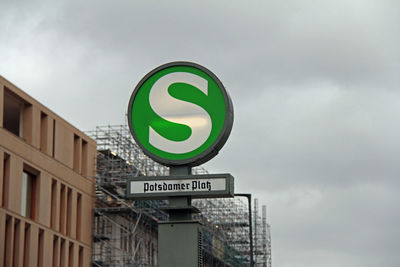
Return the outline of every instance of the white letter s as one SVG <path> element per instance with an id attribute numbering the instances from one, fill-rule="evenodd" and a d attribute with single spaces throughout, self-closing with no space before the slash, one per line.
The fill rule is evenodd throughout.
<path id="1" fill-rule="evenodd" d="M 208 138 L 211 132 L 212 122 L 208 113 L 201 107 L 192 103 L 177 99 L 168 94 L 168 90 L 169 86 L 175 83 L 184 83 L 189 84 L 197 88 L 206 95 L 208 95 L 208 80 L 194 74 L 183 72 L 177 72 L 165 75 L 155 82 L 150 92 L 149 99 L 150 105 L 155 113 L 161 117 L 169 121 L 189 126 L 192 131 L 191 137 L 183 141 L 172 141 L 161 136 L 151 127 L 149 129 L 149 143 L 155 147 L 166 152 L 173 153 L 188 153 L 200 147 Z"/>

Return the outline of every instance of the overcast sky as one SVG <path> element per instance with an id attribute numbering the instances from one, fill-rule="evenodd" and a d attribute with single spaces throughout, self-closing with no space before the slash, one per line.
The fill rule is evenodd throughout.
<path id="1" fill-rule="evenodd" d="M 224 84 L 234 102 L 235 120 L 232 134 L 219 155 L 204 166 L 212 173 L 229 172 L 235 176 L 236 192 L 250 192 L 268 207 L 268 220 L 272 227 L 273 267 L 318 267 L 322 266 L 359 267 L 398 267 L 400 263 L 400 163 L 400 74 L 400 2 L 379 0 L 291 1 L 274 0 L 180 1 L 139 0 L 133 1 L 14 1 L 0 0 L 0 74 L 80 129 L 91 130 L 97 125 L 124 124 L 127 105 L 134 86 L 147 72 L 166 62 L 180 60 L 196 62 L 212 70 Z"/>

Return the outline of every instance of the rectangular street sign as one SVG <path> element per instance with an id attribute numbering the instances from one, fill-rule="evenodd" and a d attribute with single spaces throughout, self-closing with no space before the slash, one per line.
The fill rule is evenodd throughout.
<path id="1" fill-rule="evenodd" d="M 127 186 L 127 197 L 133 199 L 164 199 L 175 196 L 189 196 L 193 198 L 204 198 L 227 197 L 233 197 L 234 193 L 234 178 L 229 174 L 208 174 L 206 175 L 169 176 L 154 176 L 150 177 L 144 176 L 128 179 Z"/>

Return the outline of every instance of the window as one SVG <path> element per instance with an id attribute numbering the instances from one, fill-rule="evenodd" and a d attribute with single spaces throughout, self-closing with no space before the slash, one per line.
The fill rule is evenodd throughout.
<path id="1" fill-rule="evenodd" d="M 127 251 L 128 245 L 128 237 L 126 231 L 126 229 L 122 226 L 120 229 L 120 248 L 125 251 Z"/>
<path id="2" fill-rule="evenodd" d="M 154 243 L 152 243 L 151 248 L 151 263 L 153 266 L 156 265 L 156 261 L 155 248 Z"/>
<path id="3" fill-rule="evenodd" d="M 56 227 L 57 209 L 57 181 L 54 179 L 52 179 L 51 194 L 51 227 L 54 229 Z"/>
<path id="4" fill-rule="evenodd" d="M 24 257 L 23 262 L 24 262 L 23 266 L 28 266 L 29 260 L 29 250 L 31 246 L 30 245 L 31 240 L 30 237 L 31 230 L 30 229 L 30 224 L 26 223 L 25 222 L 24 237 Z"/>
<path id="5" fill-rule="evenodd" d="M 43 112 L 41 112 L 40 129 L 40 150 L 46 153 L 48 153 L 48 134 L 49 120 L 48 115 Z"/>
<path id="6" fill-rule="evenodd" d="M 60 262 L 59 266 L 64 267 L 66 267 L 65 262 L 66 264 L 66 254 L 65 245 L 66 247 L 65 243 L 68 242 L 63 238 L 61 238 L 60 253 Z"/>
<path id="7" fill-rule="evenodd" d="M 76 226 L 76 237 L 79 241 L 81 238 L 81 230 L 82 224 L 81 226 L 82 209 L 82 195 L 79 193 L 78 192 L 77 199 L 77 209 Z"/>
<path id="8" fill-rule="evenodd" d="M 81 165 L 80 167 L 81 161 L 81 140 L 79 136 L 75 134 L 74 135 L 74 149 L 73 158 L 73 167 L 74 171 L 78 172 L 78 174 L 81 170 Z"/>
<path id="9" fill-rule="evenodd" d="M 81 174 L 84 175 L 84 176 L 89 175 L 88 170 L 88 143 L 84 140 L 82 140 L 82 147 L 81 170 Z"/>
<path id="10" fill-rule="evenodd" d="M 22 137 L 22 128 L 23 100 L 18 97 L 19 96 L 14 95 L 11 91 L 5 90 L 4 93 L 4 104 L 3 123 L 3 127 L 14 134 Z"/>
<path id="11" fill-rule="evenodd" d="M 52 136 L 52 154 L 50 154 L 54 157 L 55 157 L 55 153 L 56 137 L 56 122 L 54 119 L 53 123 Z"/>
<path id="12" fill-rule="evenodd" d="M 3 127 L 9 131 L 17 136 L 25 138 L 28 143 L 32 142 L 31 141 L 32 133 L 31 125 L 32 119 L 32 105 L 30 104 L 14 93 L 6 88 L 5 87 L 4 94 L 4 102 L 3 123 Z"/>
<path id="13" fill-rule="evenodd" d="M 83 257 L 83 247 L 81 246 L 79 246 L 79 260 L 78 267 L 83 267 L 84 260 Z"/>
<path id="14" fill-rule="evenodd" d="M 36 202 L 36 184 L 37 176 L 34 174 L 25 170 L 24 169 L 22 176 L 21 202 L 21 215 L 29 218 L 34 219 L 35 210 Z"/>
<path id="15" fill-rule="evenodd" d="M 61 233 L 65 233 L 65 226 L 66 208 L 66 189 L 64 184 L 61 184 L 60 203 L 60 215 L 59 226 L 59 230 Z"/>
<path id="16" fill-rule="evenodd" d="M 44 231 L 43 229 L 39 229 L 38 246 L 38 251 L 37 266 L 43 266 L 44 256 Z"/>
<path id="17" fill-rule="evenodd" d="M 13 254 L 13 264 L 14 266 L 18 266 L 20 265 L 20 261 L 19 254 L 21 246 L 20 242 L 21 226 L 20 220 L 16 219 L 14 221 L 14 235 L 13 239 L 14 243 Z"/>
<path id="18" fill-rule="evenodd" d="M 2 202 L 1 204 L 6 207 L 8 206 L 8 190 L 10 175 L 10 155 L 6 153 L 4 153 L 3 162 L 3 171 L 2 176 L 3 174 L 2 185 Z"/>
<path id="19" fill-rule="evenodd" d="M 54 234 L 53 241 L 53 262 L 52 266 L 57 266 L 57 265 L 59 262 L 59 248 L 58 241 L 59 243 L 58 239 L 59 240 L 57 236 L 55 235 Z"/>
<path id="20" fill-rule="evenodd" d="M 151 256 L 152 256 L 151 253 L 151 241 L 148 241 L 147 248 L 147 255 L 148 259 L 152 260 L 150 259 L 152 259 Z"/>
<path id="21" fill-rule="evenodd" d="M 4 255 L 4 266 L 11 266 L 12 259 L 11 254 L 12 256 L 12 248 L 13 224 L 13 219 L 11 216 L 7 215 L 6 216 L 5 236 L 5 241 L 4 246 L 5 244 L 4 250 L 5 254 Z"/>
<path id="22" fill-rule="evenodd" d="M 74 259 L 74 244 L 73 242 L 69 242 L 69 247 L 68 254 L 69 262 L 68 260 L 69 267 L 73 267 L 74 263 L 73 261 Z"/>
<path id="23" fill-rule="evenodd" d="M 72 189 L 68 187 L 67 190 L 67 219 L 66 225 L 67 229 L 67 235 L 70 236 L 71 236 L 72 222 Z"/>

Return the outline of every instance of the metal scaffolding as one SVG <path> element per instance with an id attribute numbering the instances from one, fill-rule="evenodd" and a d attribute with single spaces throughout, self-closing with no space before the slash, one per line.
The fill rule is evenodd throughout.
<path id="1" fill-rule="evenodd" d="M 126 181 L 127 177 L 144 176 L 155 176 L 168 175 L 168 169 L 145 156 L 139 147 L 134 141 L 126 124 L 116 126 L 98 126 L 95 130 L 86 132 L 90 136 L 97 142 L 96 206 L 94 214 L 93 237 L 93 249 L 92 266 L 157 266 L 157 242 L 158 222 L 168 220 L 168 215 L 161 209 L 167 205 L 166 201 L 132 201 L 125 198 Z M 231 199 L 197 199 L 192 202 L 202 212 L 193 216 L 203 223 L 203 258 L 204 266 L 249 266 L 250 261 L 249 232 L 250 227 L 247 203 L 241 198 L 236 197 Z M 255 266 L 271 266 L 271 249 L 270 228 L 266 220 L 266 210 L 264 205 L 262 219 L 258 215 L 258 202 L 255 203 L 253 226 L 258 231 L 253 233 Z M 195 167 L 192 172 L 196 174 L 207 174 L 206 170 L 200 167 Z"/>
<path id="2" fill-rule="evenodd" d="M 254 239 L 254 252 L 255 266 L 271 267 L 271 241 L 270 226 L 267 222 L 266 211 L 266 207 L 264 204 L 262 207 L 262 217 L 259 216 L 259 208 L 258 199 L 254 199 L 253 219 Z"/>

